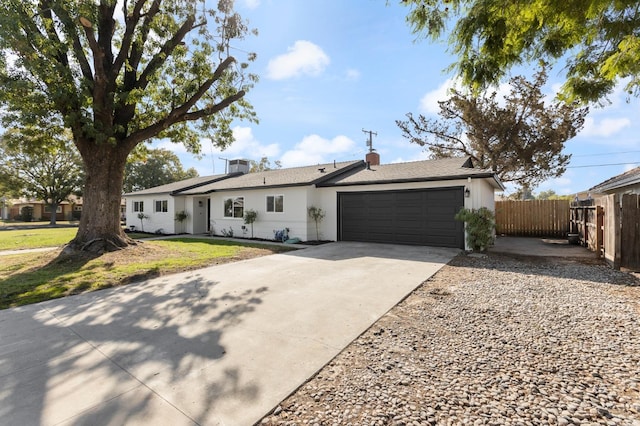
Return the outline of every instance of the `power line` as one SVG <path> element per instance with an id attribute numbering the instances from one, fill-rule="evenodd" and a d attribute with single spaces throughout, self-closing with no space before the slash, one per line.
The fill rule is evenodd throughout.
<path id="1" fill-rule="evenodd" d="M 635 165 L 640 164 L 640 162 L 627 162 L 623 163 L 612 163 L 604 164 L 590 165 L 572 166 L 568 166 L 565 168 L 578 168 L 599 167 L 609 166 L 628 165 Z"/>
<path id="2" fill-rule="evenodd" d="M 593 156 L 612 155 L 621 154 L 636 153 L 640 153 L 640 150 L 634 150 L 632 151 L 612 152 L 607 153 L 589 154 L 572 154 L 572 157 L 586 157 Z"/>

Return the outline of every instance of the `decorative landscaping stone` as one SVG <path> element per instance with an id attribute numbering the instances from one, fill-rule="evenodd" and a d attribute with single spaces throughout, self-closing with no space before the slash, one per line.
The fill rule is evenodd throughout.
<path id="1" fill-rule="evenodd" d="M 459 256 L 393 309 L 279 406 L 282 411 L 265 418 L 261 424 L 276 425 L 438 425 L 459 424 L 488 425 L 545 424 L 640 425 L 640 286 L 637 278 L 599 265 L 540 258 L 516 259 L 489 254 L 481 257 Z"/>

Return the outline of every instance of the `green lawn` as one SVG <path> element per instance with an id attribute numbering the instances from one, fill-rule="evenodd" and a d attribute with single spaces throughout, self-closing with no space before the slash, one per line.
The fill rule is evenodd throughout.
<path id="1" fill-rule="evenodd" d="M 77 227 L 45 228 L 39 228 L 15 230 L 3 230 L 0 226 L 0 250 L 13 250 L 48 247 L 60 247 L 71 241 L 75 236 L 77 232 Z M 153 237 L 156 235 L 137 233 L 127 233 L 129 237 L 135 239 L 141 239 Z"/>
<path id="2" fill-rule="evenodd" d="M 60 255 L 61 249 L 45 253 L 25 253 L 0 257 L 0 309 L 34 303 L 84 292 L 97 290 L 176 272 L 270 254 L 291 249 L 287 247 L 240 243 L 220 240 L 187 238 L 177 238 L 168 240 L 147 241 L 138 245 L 124 250 L 108 253 L 98 257 L 81 256 L 67 257 Z"/>
<path id="3" fill-rule="evenodd" d="M 53 228 L 10 230 L 0 230 L 0 250 L 12 250 L 47 247 L 59 247 L 67 243 L 73 239 L 77 232 L 77 228 L 68 228 Z"/>

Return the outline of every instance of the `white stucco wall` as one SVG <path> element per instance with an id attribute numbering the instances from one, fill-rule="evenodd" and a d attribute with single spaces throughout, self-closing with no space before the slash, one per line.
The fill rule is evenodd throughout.
<path id="1" fill-rule="evenodd" d="M 315 222 L 307 216 L 307 207 L 314 206 L 322 208 L 326 216 L 321 222 L 319 228 L 321 240 L 337 240 L 338 217 L 337 202 L 337 192 L 378 191 L 454 187 L 464 187 L 470 189 L 470 196 L 464 198 L 464 205 L 468 208 L 486 207 L 494 211 L 494 189 L 490 183 L 490 179 L 462 179 L 450 181 L 425 182 L 318 188 L 307 186 L 284 188 L 218 192 L 209 195 L 172 197 L 167 194 L 169 201 L 169 213 L 153 213 L 154 200 L 164 199 L 164 195 L 129 197 L 127 201 L 127 223 L 136 225 L 140 229 L 137 213 L 132 211 L 134 201 L 145 201 L 145 213 L 151 217 L 145 220 L 144 229 L 150 233 L 161 227 L 167 233 L 180 233 L 201 234 L 208 231 L 208 218 L 216 235 L 223 235 L 222 231 L 233 229 L 234 236 L 251 238 L 251 226 L 246 224 L 246 231 L 241 230 L 244 224 L 243 218 L 224 218 L 224 198 L 244 197 L 244 212 L 251 209 L 257 211 L 258 217 L 253 226 L 253 236 L 257 238 L 274 239 L 274 230 L 289 228 L 290 239 L 296 237 L 304 241 L 317 240 Z M 266 199 L 268 195 L 275 196 L 282 195 L 284 199 L 284 209 L 282 213 L 266 211 Z M 182 210 L 186 211 L 189 217 L 182 225 L 174 221 L 175 213 Z M 208 217 L 207 212 L 208 205 L 210 209 Z"/>
<path id="2" fill-rule="evenodd" d="M 246 225 L 247 230 L 243 234 L 242 227 L 244 223 L 243 218 L 224 218 L 224 198 L 244 197 L 244 211 L 253 210 L 257 211 L 257 219 L 253 225 L 253 234 L 254 238 L 274 239 L 274 230 L 281 230 L 289 227 L 289 238 L 297 237 L 304 241 L 308 240 L 307 211 L 307 199 L 310 187 L 291 187 L 292 188 L 259 189 L 240 191 L 233 191 L 219 192 L 211 194 L 211 215 L 216 235 L 222 235 L 223 230 L 233 229 L 234 236 L 251 238 L 251 225 Z M 282 194 L 284 202 L 283 212 L 266 212 L 266 196 L 277 196 Z"/>
<path id="3" fill-rule="evenodd" d="M 165 194 L 158 194 L 134 196 L 127 197 L 126 202 L 126 222 L 128 227 L 133 225 L 137 231 L 156 232 L 162 229 L 162 233 L 169 234 L 175 233 L 175 224 L 174 220 L 175 208 L 175 199 L 167 193 Z M 144 202 L 144 209 L 143 213 L 149 217 L 141 221 L 138 217 L 139 212 L 133 211 L 134 202 L 140 201 Z M 154 212 L 155 201 L 162 201 L 167 200 L 167 212 Z"/>

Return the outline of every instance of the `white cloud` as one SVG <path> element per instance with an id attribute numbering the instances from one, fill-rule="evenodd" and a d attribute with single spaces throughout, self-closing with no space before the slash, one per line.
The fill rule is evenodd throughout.
<path id="1" fill-rule="evenodd" d="M 248 127 L 237 126 L 232 129 L 234 141 L 230 146 L 223 150 L 215 146 L 211 146 L 211 141 L 207 138 L 201 140 L 201 151 L 203 155 L 207 155 L 211 154 L 218 155 L 222 154 L 236 158 L 260 159 L 262 156 L 275 157 L 280 153 L 279 145 L 275 143 L 273 144 L 264 145 L 253 135 L 252 128 Z M 168 140 L 161 140 L 152 144 L 152 148 L 159 148 L 166 149 L 173 152 L 178 155 L 186 154 L 190 155 L 182 143 L 174 143 Z"/>
<path id="2" fill-rule="evenodd" d="M 259 0 L 244 0 L 244 3 L 247 8 L 252 10 L 257 8 L 260 5 L 261 1 Z"/>
<path id="3" fill-rule="evenodd" d="M 288 53 L 280 55 L 270 60 L 267 67 L 267 77 L 276 80 L 280 80 L 305 75 L 316 76 L 322 73 L 331 61 L 328 55 L 318 46 L 306 40 L 297 40 L 293 46 L 288 48 Z"/>
<path id="4" fill-rule="evenodd" d="M 332 155 L 337 154 L 341 154 L 352 151 L 355 146 L 355 142 L 347 137 L 341 135 L 329 140 L 315 134 L 307 136 L 291 150 L 285 152 L 281 158 L 281 161 L 284 167 L 304 166 L 333 161 Z"/>
<path id="5" fill-rule="evenodd" d="M 448 79 L 443 83 L 436 89 L 430 92 L 428 92 L 421 98 L 419 108 L 420 112 L 426 113 L 437 114 L 440 110 L 438 102 L 447 100 L 449 97 L 450 88 L 451 89 L 455 87 L 455 79 Z"/>
<path id="6" fill-rule="evenodd" d="M 621 131 L 626 127 L 631 126 L 631 120 L 625 117 L 621 118 L 604 118 L 598 121 L 591 117 L 587 117 L 585 120 L 584 126 L 579 136 L 596 137 L 609 137 Z"/>
<path id="7" fill-rule="evenodd" d="M 345 75 L 346 75 L 346 79 L 350 81 L 355 81 L 360 79 L 361 73 L 358 69 L 349 68 L 348 70 L 347 68 Z"/>
<path id="8" fill-rule="evenodd" d="M 278 155 L 280 151 L 279 144 L 271 144 L 265 145 L 255 138 L 250 127 L 237 126 L 232 129 L 233 133 L 234 142 L 228 147 L 224 151 L 214 148 L 214 152 L 223 153 L 227 156 L 238 157 L 253 159 L 259 159 L 264 156 L 272 158 Z"/>
<path id="9" fill-rule="evenodd" d="M 172 152 L 177 155 L 184 154 L 188 154 L 188 151 L 182 143 L 174 143 L 166 139 L 164 139 L 157 142 L 152 142 L 151 148 L 156 149 L 164 149 Z"/>

